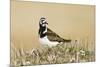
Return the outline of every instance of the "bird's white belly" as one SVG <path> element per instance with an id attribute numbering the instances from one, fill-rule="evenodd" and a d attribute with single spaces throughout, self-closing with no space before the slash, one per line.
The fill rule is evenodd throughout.
<path id="1" fill-rule="evenodd" d="M 59 45 L 59 42 L 55 42 L 48 40 L 47 36 L 43 38 L 39 38 L 40 43 L 45 46 L 46 45 L 51 46 L 49 47 L 56 46 L 58 43 Z"/>

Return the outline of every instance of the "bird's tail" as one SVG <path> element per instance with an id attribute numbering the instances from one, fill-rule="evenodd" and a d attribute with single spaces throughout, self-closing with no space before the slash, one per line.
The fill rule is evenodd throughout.
<path id="1" fill-rule="evenodd" d="M 73 40 L 67 39 L 69 40 L 64 39 L 64 42 L 71 42 Z"/>

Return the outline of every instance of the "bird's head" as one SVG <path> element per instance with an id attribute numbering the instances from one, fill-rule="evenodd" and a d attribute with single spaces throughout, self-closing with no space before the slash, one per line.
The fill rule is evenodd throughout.
<path id="1" fill-rule="evenodd" d="M 39 25 L 43 27 L 47 27 L 48 24 L 45 17 L 41 17 L 39 23 Z"/>

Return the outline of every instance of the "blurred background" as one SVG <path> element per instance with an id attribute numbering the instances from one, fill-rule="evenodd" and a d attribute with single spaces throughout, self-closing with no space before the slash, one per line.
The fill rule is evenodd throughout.
<path id="1" fill-rule="evenodd" d="M 45 17 L 46 18 L 48 23 L 49 23 L 48 27 L 52 30 L 54 31 L 62 37 L 66 39 L 70 39 L 74 40 L 76 39 L 80 41 L 81 40 L 87 43 L 88 41 L 88 45 L 90 49 L 94 49 L 95 43 L 95 6 L 91 5 L 82 5 L 66 4 L 49 3 L 30 2 L 16 1 L 11 1 L 11 45 L 12 45 L 17 48 L 21 48 L 21 47 L 25 49 L 26 50 L 32 49 L 33 48 L 37 48 L 41 47 L 39 42 L 38 39 L 39 20 L 41 17 Z"/>

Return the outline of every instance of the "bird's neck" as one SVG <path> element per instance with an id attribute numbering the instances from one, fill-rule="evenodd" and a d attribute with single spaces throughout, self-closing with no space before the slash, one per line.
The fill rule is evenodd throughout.
<path id="1" fill-rule="evenodd" d="M 46 36 L 47 31 L 47 27 L 46 26 L 42 27 L 44 26 L 40 26 L 39 31 L 40 38 L 42 38 Z"/>

